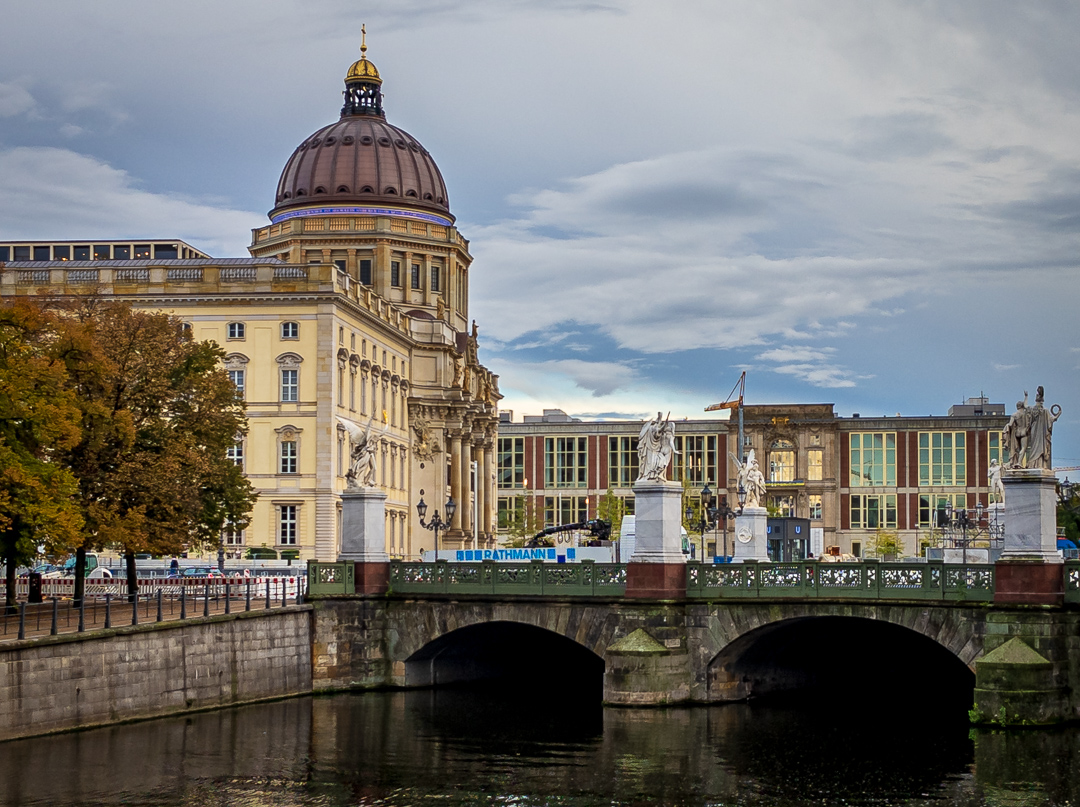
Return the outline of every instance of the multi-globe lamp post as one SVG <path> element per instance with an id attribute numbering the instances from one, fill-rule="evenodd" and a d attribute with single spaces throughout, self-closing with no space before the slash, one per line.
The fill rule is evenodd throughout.
<path id="1" fill-rule="evenodd" d="M 442 519 L 438 510 L 436 510 L 430 522 L 425 522 L 428 506 L 424 500 L 421 491 L 421 499 L 416 505 L 421 527 L 434 532 L 435 548 L 435 561 L 439 560 L 439 531 L 448 528 L 451 524 L 457 505 L 450 495 L 444 506 L 445 520 Z"/>
<path id="2" fill-rule="evenodd" d="M 705 533 L 711 528 L 714 533 L 714 542 L 716 529 L 723 523 L 723 557 L 727 558 L 727 521 L 734 518 L 741 513 L 746 494 L 745 490 L 741 485 L 738 490 L 739 509 L 735 510 L 729 507 L 726 497 L 718 501 L 707 482 L 700 493 L 699 531 L 702 537 L 702 557 L 705 557 Z M 692 509 L 687 507 L 687 521 L 692 517 Z"/>

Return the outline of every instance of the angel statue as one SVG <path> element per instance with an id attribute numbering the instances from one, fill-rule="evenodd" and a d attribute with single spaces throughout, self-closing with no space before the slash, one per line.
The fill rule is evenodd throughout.
<path id="1" fill-rule="evenodd" d="M 348 433 L 350 441 L 350 467 L 346 475 L 347 489 L 356 489 L 376 486 L 376 466 L 375 457 L 378 440 L 371 435 L 371 429 L 374 416 L 373 414 L 367 425 L 366 429 L 362 429 L 353 422 L 340 417 L 338 419 Z"/>
<path id="2" fill-rule="evenodd" d="M 729 452 L 729 455 L 738 468 L 737 483 L 745 492 L 744 508 L 760 508 L 766 494 L 766 486 L 764 476 L 760 469 L 754 449 L 750 449 L 744 463 L 734 454 Z"/>
<path id="3" fill-rule="evenodd" d="M 666 469 L 675 451 L 674 424 L 670 422 L 670 412 L 665 420 L 659 411 L 656 418 L 645 423 L 640 432 L 638 445 L 639 473 L 637 481 L 665 481 Z"/>

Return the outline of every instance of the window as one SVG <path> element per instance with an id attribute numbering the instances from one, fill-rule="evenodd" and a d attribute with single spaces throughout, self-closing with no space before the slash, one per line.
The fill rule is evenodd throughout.
<path id="1" fill-rule="evenodd" d="M 809 520 L 822 520 L 822 494 L 810 494 L 808 498 L 809 512 Z"/>
<path id="2" fill-rule="evenodd" d="M 107 245 L 95 245 L 93 249 L 94 260 L 111 260 L 111 246 L 106 244 Z"/>
<path id="3" fill-rule="evenodd" d="M 869 529 L 896 528 L 897 522 L 896 495 L 892 494 L 852 494 L 850 507 L 851 529 Z"/>
<path id="4" fill-rule="evenodd" d="M 245 337 L 245 325 L 242 323 L 236 322 L 232 322 L 227 324 L 227 339 L 234 340 L 243 340 Z"/>
<path id="5" fill-rule="evenodd" d="M 299 324 L 296 322 L 290 321 L 281 323 L 281 338 L 284 340 L 294 340 L 299 338 Z"/>
<path id="6" fill-rule="evenodd" d="M 808 473 L 807 477 L 809 481 L 819 481 L 823 480 L 823 451 L 819 450 L 811 450 L 807 452 L 808 462 Z"/>
<path id="7" fill-rule="evenodd" d="M 301 357 L 294 353 L 285 353 L 276 358 L 280 368 L 280 402 L 299 402 L 299 366 L 302 361 Z"/>
<path id="8" fill-rule="evenodd" d="M 50 247 L 46 246 L 35 246 L 33 249 L 33 261 L 47 261 L 51 260 Z"/>
<path id="9" fill-rule="evenodd" d="M 636 479 L 638 473 L 637 436 L 611 436 L 609 440 L 609 487 L 630 488 Z"/>
<path id="10" fill-rule="evenodd" d="M 134 257 L 137 259 L 151 259 L 151 246 L 148 244 L 136 244 L 134 248 Z"/>
<path id="11" fill-rule="evenodd" d="M 699 487 L 716 479 L 716 458 L 717 444 L 715 435 L 676 435 L 673 474 L 673 481 L 687 481 L 691 484 Z"/>
<path id="12" fill-rule="evenodd" d="M 850 438 L 850 487 L 896 486 L 896 462 L 895 433 L 851 433 Z"/>
<path id="13" fill-rule="evenodd" d="M 440 292 L 440 267 L 436 266 L 431 266 L 431 292 Z"/>
<path id="14" fill-rule="evenodd" d="M 372 285 L 372 261 L 369 259 L 364 259 L 359 261 L 359 280 L 362 285 Z"/>
<path id="15" fill-rule="evenodd" d="M 410 271 L 410 284 L 412 289 L 421 289 L 420 281 L 421 279 L 420 270 L 421 268 L 419 264 L 412 264 Z"/>
<path id="16" fill-rule="evenodd" d="M 558 497 L 545 497 L 545 526 L 552 526 L 576 523 L 587 520 L 588 516 L 588 498 L 584 496 L 560 496 Z"/>
<path id="17" fill-rule="evenodd" d="M 586 487 L 587 459 L 587 437 L 561 437 L 559 438 L 545 438 L 545 486 L 549 488 L 562 487 Z"/>
<path id="18" fill-rule="evenodd" d="M 298 370 L 294 369 L 283 369 L 281 372 L 281 395 L 280 397 L 282 402 L 298 402 Z"/>
<path id="19" fill-rule="evenodd" d="M 131 258 L 131 249 L 130 245 L 116 245 L 114 248 L 114 260 L 127 260 Z"/>
<path id="20" fill-rule="evenodd" d="M 154 246 L 154 259 L 178 259 L 178 248 L 176 244 L 158 244 Z"/>
<path id="21" fill-rule="evenodd" d="M 946 517 L 945 513 L 948 505 L 951 504 L 953 508 L 962 509 L 966 507 L 966 494 L 962 493 L 955 494 L 919 494 L 919 527 L 930 528 L 944 526 Z"/>
<path id="22" fill-rule="evenodd" d="M 53 249 L 54 260 L 61 261 L 66 261 L 70 259 L 70 247 L 66 245 L 61 246 L 55 246 Z M 6 260 L 7 258 L 5 252 L 7 248 L 5 247 L 0 250 L 0 260 Z"/>
<path id="23" fill-rule="evenodd" d="M 399 261 L 391 261 L 391 281 L 390 285 L 393 287 L 401 287 L 401 274 L 400 270 L 401 266 Z"/>
<path id="24" fill-rule="evenodd" d="M 90 245 L 82 245 L 80 246 L 75 246 L 73 250 L 74 254 L 74 260 L 79 261 L 86 261 L 90 260 Z M 16 254 L 18 254 L 18 246 L 16 249 Z M 148 253 L 146 257 L 150 257 Z"/>
<path id="25" fill-rule="evenodd" d="M 6 262 L 10 260 L 10 254 L 8 246 L 0 246 L 0 262 Z"/>
<path id="26" fill-rule="evenodd" d="M 775 483 L 793 482 L 796 477 L 796 455 L 794 443 L 783 439 L 777 439 L 771 446 L 768 457 L 769 470 L 768 481 Z"/>
<path id="27" fill-rule="evenodd" d="M 298 505 L 279 505 L 279 511 L 278 534 L 278 543 L 282 545 L 294 545 L 297 543 L 298 525 Z"/>
<path id="28" fill-rule="evenodd" d="M 524 437 L 511 437 L 509 438 L 498 438 L 497 453 L 498 488 L 502 489 L 524 488 L 525 484 L 524 467 Z"/>
<path id="29" fill-rule="evenodd" d="M 227 525 L 222 531 L 222 539 L 225 546 L 242 546 L 244 543 L 244 531 L 236 529 L 231 525 Z"/>
<path id="30" fill-rule="evenodd" d="M 919 486 L 962 486 L 966 484 L 966 461 L 965 440 L 966 436 L 964 432 L 920 432 L 919 437 Z"/>
<path id="31" fill-rule="evenodd" d="M 241 369 L 229 369 L 227 372 L 230 380 L 236 389 L 237 395 L 238 397 L 243 398 L 245 389 L 245 370 Z"/>
<path id="32" fill-rule="evenodd" d="M 298 456 L 297 442 L 294 440 L 282 440 L 279 444 L 279 474 L 296 474 L 298 470 L 297 460 Z"/>
<path id="33" fill-rule="evenodd" d="M 242 440 L 238 440 L 226 450 L 226 458 L 235 465 L 242 468 L 244 464 L 244 448 Z"/>
<path id="34" fill-rule="evenodd" d="M 791 495 L 785 495 L 781 496 L 770 496 L 768 500 L 768 506 L 771 511 L 775 512 L 778 517 L 788 518 L 796 516 L 795 507 L 795 498 Z"/>

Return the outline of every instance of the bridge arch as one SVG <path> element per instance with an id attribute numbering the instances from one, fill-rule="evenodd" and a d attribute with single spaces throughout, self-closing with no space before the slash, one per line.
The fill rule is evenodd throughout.
<path id="1" fill-rule="evenodd" d="M 709 701 L 720 701 L 783 695 L 797 692 L 801 695 L 816 693 L 826 696 L 856 696 L 872 687 L 877 693 L 895 686 L 897 694 L 906 698 L 970 704 L 974 681 L 974 661 L 981 651 L 981 642 L 973 642 L 969 631 L 959 630 L 957 624 L 937 624 L 911 619 L 912 613 L 858 613 L 858 609 L 849 609 L 849 613 L 828 615 L 792 615 L 762 622 L 733 637 L 710 660 L 705 674 Z"/>
<path id="2" fill-rule="evenodd" d="M 391 660 L 402 663 L 399 668 L 405 686 L 429 686 L 470 682 L 506 680 L 534 685 L 538 681 L 548 682 L 577 677 L 602 687 L 605 648 L 612 642 L 617 620 L 604 608 L 582 603 L 463 603 L 413 601 L 399 611 L 393 646 Z"/>

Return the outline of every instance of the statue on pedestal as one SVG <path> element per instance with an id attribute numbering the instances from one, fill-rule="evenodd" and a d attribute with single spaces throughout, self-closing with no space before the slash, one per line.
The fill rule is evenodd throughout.
<path id="1" fill-rule="evenodd" d="M 1048 409 L 1044 408 L 1044 388 L 1040 385 L 1037 389 L 1035 406 L 1031 408 L 1029 419 L 1029 432 L 1027 448 L 1027 467 L 1031 468 L 1052 469 L 1051 446 L 1052 428 L 1062 411 L 1060 405 L 1055 405 Z"/>
<path id="2" fill-rule="evenodd" d="M 675 451 L 674 424 L 670 422 L 670 412 L 665 420 L 659 411 L 656 418 L 646 422 L 640 432 L 638 445 L 639 467 L 638 481 L 665 481 L 666 469 Z"/>
<path id="3" fill-rule="evenodd" d="M 1003 468 L 996 459 L 990 461 L 988 472 L 988 478 L 991 495 L 995 498 L 997 502 L 1004 502 L 1004 485 L 1002 479 L 1002 474 Z"/>
<path id="4" fill-rule="evenodd" d="M 1034 468 L 1048 470 L 1052 468 L 1051 443 L 1053 425 L 1060 416 L 1062 409 L 1056 404 L 1049 409 L 1044 407 L 1044 389 L 1039 385 L 1034 406 L 1027 406 L 1028 394 L 1025 390 L 1023 401 L 1017 402 L 1017 409 L 1011 417 L 1003 433 L 1005 442 L 1009 452 L 1008 469 Z"/>
<path id="5" fill-rule="evenodd" d="M 757 508 L 761 507 L 766 495 L 766 486 L 764 476 L 760 469 L 754 449 L 750 449 L 744 463 L 736 456 L 730 453 L 731 458 L 737 467 L 737 483 L 745 492 L 744 508 Z"/>
<path id="6" fill-rule="evenodd" d="M 345 428 L 350 438 L 350 467 L 346 475 L 347 489 L 356 489 L 376 487 L 376 463 L 375 458 L 378 440 L 371 435 L 371 427 L 374 416 L 373 414 L 365 430 L 350 421 L 339 417 L 339 421 Z"/>

